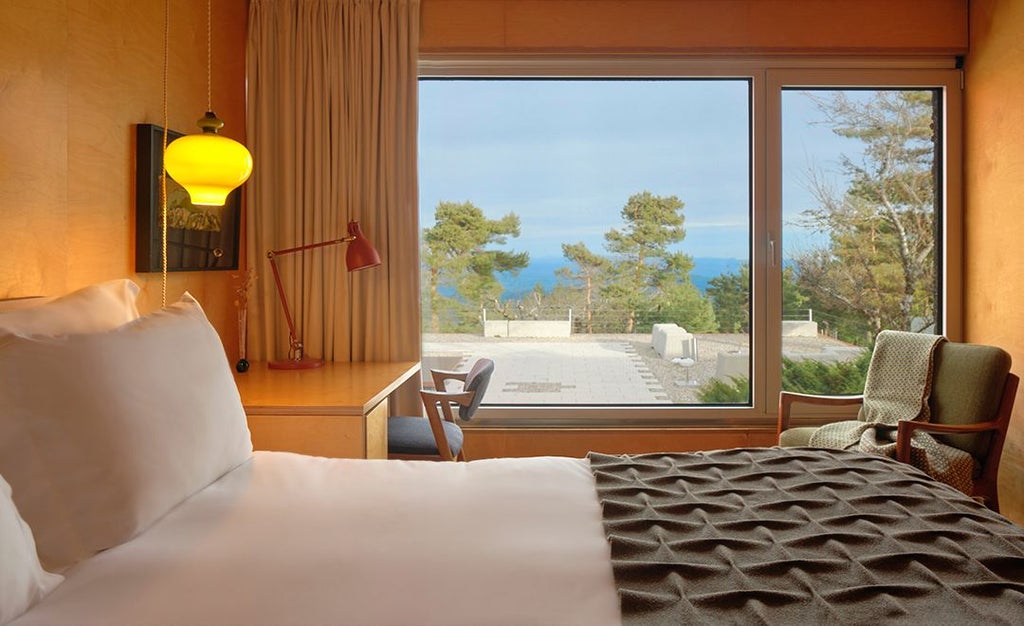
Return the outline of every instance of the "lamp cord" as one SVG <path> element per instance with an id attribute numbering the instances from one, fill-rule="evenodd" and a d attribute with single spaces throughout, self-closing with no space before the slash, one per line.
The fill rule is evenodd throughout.
<path id="1" fill-rule="evenodd" d="M 212 0 L 207 0 L 207 111 L 212 111 L 212 21 Z"/>
<path id="2" fill-rule="evenodd" d="M 164 29 L 162 114 L 163 120 L 161 162 L 160 190 L 161 228 L 161 307 L 167 306 L 168 258 L 167 250 L 168 246 L 167 191 L 167 174 L 164 162 L 164 153 L 166 152 L 168 135 L 168 78 L 169 56 L 169 0 L 164 0 Z"/>

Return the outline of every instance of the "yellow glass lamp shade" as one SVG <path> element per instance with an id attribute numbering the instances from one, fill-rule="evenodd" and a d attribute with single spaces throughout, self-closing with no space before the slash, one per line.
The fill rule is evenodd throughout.
<path id="1" fill-rule="evenodd" d="M 253 166 L 252 157 L 244 145 L 226 137 L 221 136 L 216 132 L 224 125 L 213 112 L 208 112 L 198 123 L 204 132 L 185 136 L 168 143 L 164 153 L 164 165 L 168 175 L 188 191 L 192 203 L 196 205 L 215 206 L 225 205 L 228 193 L 248 180 Z"/>

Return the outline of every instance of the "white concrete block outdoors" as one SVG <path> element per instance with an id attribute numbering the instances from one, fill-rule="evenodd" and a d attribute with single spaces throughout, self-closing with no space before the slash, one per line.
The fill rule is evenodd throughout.
<path id="1" fill-rule="evenodd" d="M 782 321 L 782 337 L 818 337 L 818 327 L 817 322 L 804 320 L 802 321 Z"/>
<path id="2" fill-rule="evenodd" d="M 668 360 L 675 358 L 686 358 L 697 359 L 697 353 L 696 338 L 685 330 L 674 323 L 662 323 L 652 325 L 652 346 L 661 357 Z"/>
<path id="3" fill-rule="evenodd" d="M 750 375 L 750 355 L 748 350 L 742 350 L 733 352 L 722 352 L 717 355 L 717 363 L 714 378 L 727 382 L 734 378 L 748 378 Z"/>

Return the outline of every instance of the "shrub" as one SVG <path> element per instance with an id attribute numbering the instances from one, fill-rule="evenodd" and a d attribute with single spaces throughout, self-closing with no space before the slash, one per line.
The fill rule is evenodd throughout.
<path id="1" fill-rule="evenodd" d="M 717 379 L 713 379 L 701 386 L 697 393 L 699 401 L 706 404 L 740 404 L 749 402 L 750 396 L 750 386 L 748 377 L 730 377 L 730 383 Z"/>
<path id="2" fill-rule="evenodd" d="M 782 386 L 784 390 L 802 393 L 830 395 L 855 395 L 863 392 L 867 370 L 871 357 L 871 351 L 866 349 L 862 355 L 853 360 L 838 362 L 824 362 L 811 359 L 797 360 L 783 358 L 782 369 Z M 748 377 L 731 377 L 729 382 L 713 379 L 701 386 L 697 394 L 700 401 L 707 404 L 740 404 L 750 402 L 750 385 Z"/>

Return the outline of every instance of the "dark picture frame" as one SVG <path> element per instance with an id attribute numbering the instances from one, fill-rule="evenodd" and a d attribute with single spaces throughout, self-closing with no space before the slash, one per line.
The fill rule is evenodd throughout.
<path id="1" fill-rule="evenodd" d="M 185 190 L 169 176 L 167 182 L 168 212 L 168 271 L 237 270 L 239 259 L 239 232 L 241 193 L 240 188 L 231 191 L 224 207 L 208 207 L 192 205 Z M 151 124 L 136 124 L 136 272 L 162 272 L 161 248 L 162 234 L 160 199 L 160 179 L 163 163 L 163 127 Z M 168 129 L 168 143 L 184 135 Z"/>

